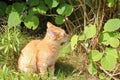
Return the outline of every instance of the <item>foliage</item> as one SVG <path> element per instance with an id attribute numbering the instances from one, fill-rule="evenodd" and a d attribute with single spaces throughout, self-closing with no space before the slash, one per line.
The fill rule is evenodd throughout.
<path id="1" fill-rule="evenodd" d="M 2 2 L 1 2 L 2 4 L 0 8 L 0 10 L 1 16 L 5 15 L 5 11 L 7 15 L 8 13 L 9 15 L 8 22 L 8 26 L 13 27 L 11 26 L 16 26 L 20 24 L 22 23 L 20 22 L 24 22 L 24 24 L 27 28 L 35 30 L 35 28 L 36 30 L 40 22 L 38 14 L 39 15 L 44 16 L 48 16 L 52 14 L 54 14 L 55 21 L 58 24 L 63 24 L 64 22 L 64 20 L 66 16 L 70 16 L 73 11 L 73 7 L 70 5 L 64 2 L 65 3 L 60 3 L 59 0 L 41 0 L 43 1 L 37 0 L 33 1 L 31 0 L 27 0 L 26 3 L 28 4 L 26 4 L 23 2 L 16 2 L 11 5 L 8 5 L 7 7 L 6 3 Z M 56 12 L 58 13 L 49 13 L 48 15 L 48 12 L 56 8 Z M 2 7 L 3 6 L 5 7 Z"/>
<path id="2" fill-rule="evenodd" d="M 72 54 L 70 54 L 70 47 L 69 49 L 70 44 L 68 44 L 62 47 L 59 57 L 63 59 L 68 57 L 69 61 L 65 60 L 61 62 L 71 62 L 73 66 L 74 65 L 79 64 L 77 71 L 79 68 L 80 72 L 73 75 L 74 71 L 70 71 L 71 75 L 63 73 L 69 71 L 68 68 L 63 67 L 62 69 L 66 69 L 65 70 L 62 74 L 61 70 L 57 76 L 59 80 L 69 80 L 73 79 L 79 80 L 86 80 L 89 78 L 81 79 L 80 77 L 77 79 L 77 77 L 86 74 L 87 74 L 88 77 L 89 75 L 86 71 L 87 69 L 91 76 L 94 77 L 98 77 L 103 80 L 109 80 L 113 79 L 115 80 L 120 78 L 119 74 L 120 70 L 119 68 L 120 66 L 119 64 L 120 60 L 120 25 L 120 20 L 117 18 L 120 18 L 120 8 L 119 10 L 120 1 L 118 0 L 34 0 L 36 1 L 30 0 L 3 0 L 1 1 L 0 2 L 0 64 L 1 62 L 0 69 L 0 79 L 2 74 L 2 80 L 8 79 L 7 80 L 17 79 L 15 80 L 17 80 L 21 79 L 26 80 L 26 78 L 35 80 L 40 79 L 40 77 L 34 74 L 28 74 L 20 73 L 17 71 L 13 70 L 12 69 L 7 67 L 15 66 L 13 67 L 16 68 L 16 63 L 18 58 L 19 48 L 23 47 L 26 44 L 27 40 L 31 35 L 29 35 L 32 31 L 33 30 L 34 35 L 35 37 L 36 35 L 36 31 L 38 30 L 38 26 L 43 27 L 45 27 L 41 25 L 46 24 L 47 20 L 53 21 L 58 24 L 63 26 L 65 25 L 67 30 L 69 34 L 73 35 L 70 42 L 71 44 Z M 3 66 L 2 64 L 10 64 L 10 66 L 7 65 Z M 21 34 L 21 32 L 25 32 L 25 35 Z M 84 58 L 80 55 L 85 55 L 85 60 Z M 70 59 L 67 54 L 71 55 Z M 73 58 L 74 55 L 77 55 L 77 57 Z M 25 37 L 28 33 L 29 36 Z M 24 27 L 25 25 L 28 29 L 25 28 Z M 23 38 L 19 37 L 23 35 Z M 75 50 L 77 54 L 74 54 Z M 41 23 L 43 22 L 45 18 L 45 22 Z M 27 30 L 31 28 L 32 30 Z M 94 80 L 99 80 L 95 78 Z M 84 59 L 82 62 L 81 59 Z M 69 65 L 66 66 L 70 67 Z M 21 44 L 20 46 L 18 45 Z M 61 66 L 63 65 L 58 65 Z"/>
<path id="3" fill-rule="evenodd" d="M 115 69 L 118 62 L 117 61 L 119 57 L 118 56 L 119 54 L 117 49 L 115 48 L 119 47 L 120 43 L 120 42 L 119 38 L 120 36 L 118 36 L 120 33 L 116 30 L 120 29 L 119 22 L 120 20 L 118 19 L 111 19 L 107 21 L 104 26 L 104 30 L 101 33 L 99 39 L 99 47 L 106 46 L 106 48 L 103 48 L 101 52 L 101 49 L 100 51 L 96 49 L 97 50 L 92 50 L 92 48 L 90 52 L 88 52 L 89 54 L 89 58 L 90 62 L 88 68 L 89 73 L 93 75 L 94 75 L 100 72 L 98 68 L 99 68 L 106 71 L 113 71 Z M 78 44 L 76 43 L 80 40 L 82 40 L 85 41 L 82 43 L 86 43 L 86 40 L 90 40 L 91 38 L 95 36 L 96 32 L 96 28 L 91 28 L 96 26 L 92 25 L 91 27 L 85 27 L 85 28 L 82 34 L 78 35 L 76 35 L 72 36 L 71 41 L 71 46 L 74 51 L 75 47 L 74 46 Z M 104 73 L 100 73 L 99 76 L 100 74 L 100 78 L 103 78 Z M 92 44 L 88 43 L 89 45 L 87 46 L 88 47 L 84 46 L 86 50 L 90 47 L 88 46 L 91 45 Z M 82 36 L 88 36 L 90 37 L 85 37 L 82 39 L 81 35 Z M 99 63 L 100 64 L 99 66 L 95 63 Z M 111 73 L 112 77 L 114 74 L 112 75 Z M 85 33 L 86 31 L 86 35 Z M 90 29 L 87 29 L 88 28 Z M 105 76 L 104 77 L 105 79 Z"/>
<path id="4" fill-rule="evenodd" d="M 11 67 L 14 63 L 15 65 L 16 59 L 16 57 L 18 56 L 19 46 L 19 42 L 20 44 L 19 40 L 18 36 L 19 38 L 19 30 L 16 28 L 15 27 L 11 28 L 7 26 L 8 27 L 4 26 L 6 27 L 5 30 L 4 34 L 0 35 L 0 54 L 1 52 L 0 57 L 0 63 L 3 64 L 11 65 Z"/>
<path id="5" fill-rule="evenodd" d="M 7 6 L 5 2 L 0 1 L 0 16 L 4 16 L 5 15 L 5 11 Z"/>
<path id="6" fill-rule="evenodd" d="M 90 57 L 92 61 L 99 61 L 102 57 L 103 56 L 102 53 L 101 53 L 97 50 L 92 50 L 90 53 Z"/>
<path id="7" fill-rule="evenodd" d="M 45 77 L 43 78 L 39 75 L 35 73 L 26 73 L 20 72 L 17 70 L 9 68 L 8 66 L 4 64 L 0 69 L 0 79 L 3 80 L 42 80 L 40 79 L 47 80 L 53 80 L 53 77 Z M 57 71 L 56 69 L 55 76 L 58 80 L 72 80 L 76 77 L 76 80 L 77 80 L 81 79 L 82 80 L 82 79 L 81 76 L 76 76 L 78 75 L 75 76 L 74 74 L 76 74 L 75 72 L 73 73 L 72 70 L 73 69 L 68 67 L 72 67 L 70 65 L 65 67 L 65 66 L 60 66 L 63 65 L 64 64 L 59 65 L 61 64 L 59 62 L 58 66 L 60 67 Z M 74 75 L 74 76 L 70 76 L 72 75 Z"/>
<path id="8" fill-rule="evenodd" d="M 3 67 L 3 69 L 0 69 L 0 79 L 3 80 L 20 80 L 18 79 L 23 80 L 29 79 L 30 80 L 34 79 L 35 80 L 39 80 L 40 78 L 38 75 L 29 73 L 26 74 L 22 73 L 15 72 L 15 70 L 13 70 L 9 69 L 5 64 Z"/>
<path id="9" fill-rule="evenodd" d="M 25 24 L 27 28 L 32 29 L 33 29 L 33 30 L 37 28 L 39 24 L 39 19 L 35 16 L 27 15 L 24 21 L 24 25 Z"/>
<path id="10" fill-rule="evenodd" d="M 90 74 L 95 75 L 97 72 L 97 70 L 94 64 L 92 63 L 90 63 L 88 67 L 88 70 Z"/>
<path id="11" fill-rule="evenodd" d="M 78 36 L 77 35 L 73 35 L 71 39 L 71 49 L 74 50 L 78 40 Z"/>
<path id="12" fill-rule="evenodd" d="M 59 0 L 45 0 L 45 2 L 48 6 L 50 9 L 57 7 L 59 3 Z"/>
<path id="13" fill-rule="evenodd" d="M 119 24 L 120 26 L 120 19 L 110 19 L 106 24 L 105 22 L 104 31 L 107 32 L 111 32 L 119 29 L 120 28 Z"/>
<path id="14" fill-rule="evenodd" d="M 113 7 L 115 5 L 115 1 L 113 0 L 106 0 L 108 1 L 108 5 L 109 7 Z"/>
<path id="15" fill-rule="evenodd" d="M 71 6 L 67 4 L 62 4 L 62 5 L 58 7 L 57 12 L 59 14 L 65 16 L 70 16 L 73 11 L 73 10 L 72 6 Z"/>
<path id="16" fill-rule="evenodd" d="M 56 15 L 55 21 L 57 24 L 61 24 L 64 23 L 64 17 L 60 15 L 58 15 L 57 17 Z"/>
<path id="17" fill-rule="evenodd" d="M 91 24 L 87 26 L 85 26 L 85 30 L 79 35 L 76 35 L 72 36 L 71 41 L 71 49 L 74 50 L 76 48 L 74 46 L 76 45 L 78 40 L 85 40 L 85 41 L 93 37 L 94 35 L 95 37 L 96 31 L 96 26 Z M 87 46 L 86 45 L 86 47 L 87 47 Z"/>
<path id="18" fill-rule="evenodd" d="M 8 25 L 9 27 L 13 27 L 18 25 L 22 22 L 21 21 L 19 14 L 16 12 L 11 12 L 9 15 L 8 21 Z"/>
<path id="19" fill-rule="evenodd" d="M 71 48 L 70 47 L 70 43 L 66 42 L 68 43 L 63 44 L 60 49 L 59 54 L 58 56 L 62 58 L 66 57 L 69 53 L 70 55 Z"/>

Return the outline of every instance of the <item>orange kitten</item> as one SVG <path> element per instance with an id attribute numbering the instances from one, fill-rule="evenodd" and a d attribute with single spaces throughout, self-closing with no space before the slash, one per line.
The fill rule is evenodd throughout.
<path id="1" fill-rule="evenodd" d="M 53 72 L 51 73 L 54 74 L 54 70 L 55 62 L 56 62 L 59 49 L 61 43 L 67 40 L 68 36 L 63 29 L 62 29 L 58 27 L 57 27 L 49 22 L 47 24 L 47 31 L 45 36 L 44 39 L 40 40 L 33 40 L 28 43 L 22 50 L 18 61 L 18 68 L 23 72 L 34 72 L 42 74 L 42 75 L 47 74 L 47 69 Z"/>

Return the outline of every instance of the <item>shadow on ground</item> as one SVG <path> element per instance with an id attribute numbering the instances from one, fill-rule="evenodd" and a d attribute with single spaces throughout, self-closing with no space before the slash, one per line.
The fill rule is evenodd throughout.
<path id="1" fill-rule="evenodd" d="M 73 74 L 72 73 L 75 69 L 75 67 L 74 67 L 70 64 L 66 62 L 61 61 L 57 61 L 56 65 L 55 66 L 55 75 L 58 75 L 60 73 L 64 73 L 65 76 L 69 76 Z"/>

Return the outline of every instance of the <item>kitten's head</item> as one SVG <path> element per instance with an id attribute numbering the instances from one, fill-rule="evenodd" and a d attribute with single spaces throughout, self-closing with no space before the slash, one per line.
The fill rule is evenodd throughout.
<path id="1" fill-rule="evenodd" d="M 66 33 L 62 28 L 58 27 L 57 27 L 51 23 L 49 21 L 47 24 L 47 33 L 46 34 L 48 38 L 49 36 L 49 40 L 50 39 L 57 42 L 61 43 L 66 41 L 69 37 L 67 33 L 66 35 Z"/>

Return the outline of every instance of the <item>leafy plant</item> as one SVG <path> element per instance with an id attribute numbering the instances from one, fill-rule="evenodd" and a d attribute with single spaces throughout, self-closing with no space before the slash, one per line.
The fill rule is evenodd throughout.
<path id="1" fill-rule="evenodd" d="M 34 80 L 32 79 L 36 80 L 39 80 L 40 78 L 41 77 L 36 74 L 28 73 L 23 73 L 15 72 L 15 70 L 12 70 L 5 65 L 4 65 L 2 69 L 0 69 L 0 79 L 3 80 L 20 80 L 18 79 L 25 80 L 27 79 L 32 80 L 30 79 Z"/>
<path id="2" fill-rule="evenodd" d="M 74 50 L 76 45 L 78 41 L 78 35 L 73 35 L 71 39 L 71 49 Z"/>
<path id="3" fill-rule="evenodd" d="M 64 17 L 60 15 L 58 15 L 57 17 L 56 15 L 55 21 L 57 24 L 61 24 L 64 23 Z"/>
<path id="4" fill-rule="evenodd" d="M 116 30 L 120 29 L 120 19 L 111 19 L 107 21 L 104 26 L 104 30 L 101 33 L 99 39 L 99 43 L 98 43 L 101 48 L 102 46 L 102 50 L 100 49 L 92 50 L 92 47 L 91 50 L 88 52 L 87 50 L 86 52 L 90 53 L 89 54 L 89 58 L 90 62 L 88 68 L 89 73 L 93 75 L 98 74 L 99 74 L 99 77 L 102 78 L 104 78 L 109 79 L 114 78 L 110 76 L 113 76 L 115 72 L 113 70 L 115 69 L 118 62 L 117 61 L 119 57 L 118 54 L 119 56 L 119 51 L 116 49 L 118 48 L 120 44 L 120 39 L 119 41 L 120 37 L 119 35 L 120 33 Z M 76 43 L 79 41 L 84 42 L 82 43 L 81 43 L 86 50 L 90 49 L 89 46 L 90 45 L 92 44 L 86 41 L 92 40 L 92 39 L 96 34 L 96 29 L 95 25 L 91 25 L 89 26 L 90 27 L 86 26 L 83 32 L 81 33 L 83 34 L 78 35 L 74 34 L 76 35 L 72 36 L 71 41 L 71 47 L 73 51 L 76 47 L 74 46 L 78 44 Z M 114 73 L 112 74 L 107 74 L 109 77 L 105 77 L 104 75 L 105 73 L 106 75 L 106 71 L 113 71 Z M 99 69 L 103 70 L 104 73 L 100 73 Z M 88 44 L 87 46 L 84 46 L 84 43 L 89 43 Z M 104 49 L 103 46 L 106 46 Z"/>
<path id="5" fill-rule="evenodd" d="M 32 6 L 36 6 L 39 5 L 40 1 L 41 0 L 34 0 L 36 1 L 29 0 L 27 1 L 28 5 Z"/>
<path id="6" fill-rule="evenodd" d="M 108 4 L 109 7 L 113 7 L 115 5 L 115 1 L 113 0 L 107 0 Z"/>
<path id="7" fill-rule="evenodd" d="M 91 24 L 87 26 L 86 25 L 84 31 L 79 35 L 73 35 L 71 39 L 71 49 L 74 50 L 76 48 L 73 46 L 77 45 L 78 40 L 82 40 L 80 41 L 84 40 L 85 41 L 84 44 L 86 44 L 86 40 L 90 39 L 91 38 L 96 35 L 96 26 Z M 86 48 L 89 46 L 87 45 L 83 46 Z"/>
<path id="8" fill-rule="evenodd" d="M 90 63 L 88 67 L 88 70 L 90 74 L 95 75 L 97 72 L 97 70 L 94 64 L 92 63 Z"/>
<path id="9" fill-rule="evenodd" d="M 19 48 L 19 42 L 20 44 L 19 40 L 18 36 L 19 38 L 19 32 L 18 28 L 12 27 L 14 28 L 11 28 L 7 26 L 5 26 L 5 30 L 4 34 L 0 35 L 0 52 L 1 50 L 0 54 L 1 52 L 0 57 L 0 59 L 1 63 L 0 61 L 1 64 L 5 64 L 13 66 L 14 62 L 16 62 L 16 57 L 18 56 Z"/>
<path id="10" fill-rule="evenodd" d="M 69 54 L 71 50 L 70 45 L 70 43 L 66 43 L 62 46 L 61 47 L 59 53 L 59 55 L 58 56 L 62 58 L 67 57 L 65 56 Z"/>
<path id="11" fill-rule="evenodd" d="M 90 59 L 93 61 L 99 61 L 102 57 L 104 55 L 97 50 L 92 50 L 90 53 Z"/>
<path id="12" fill-rule="evenodd" d="M 120 19 L 109 19 L 109 22 L 108 20 L 106 24 L 105 22 L 104 31 L 107 32 L 111 32 L 119 29 L 120 27 Z"/>
<path id="13" fill-rule="evenodd" d="M 45 0 L 45 2 L 48 6 L 50 9 L 57 7 L 59 3 L 59 0 Z"/>
<path id="14" fill-rule="evenodd" d="M 26 3 L 24 3 L 16 2 L 11 5 L 8 5 L 6 9 L 3 9 L 6 10 L 6 14 L 9 14 L 8 22 L 8 26 L 15 26 L 21 24 L 22 21 L 26 27 L 30 29 L 34 29 L 33 30 L 37 29 L 38 26 L 40 22 L 39 23 L 40 19 L 39 21 L 39 15 L 42 16 L 51 16 L 55 17 L 55 22 L 58 24 L 63 24 L 65 20 L 64 21 L 65 16 L 69 16 L 71 15 L 73 11 L 73 7 L 70 5 L 64 2 L 62 3 L 59 2 L 59 0 L 41 0 L 43 1 L 37 0 L 33 1 L 31 0 L 27 0 Z M 57 13 L 50 13 L 52 9 L 56 10 Z M 3 10 L 2 8 L 0 9 Z M 49 15 L 48 13 L 49 11 Z M 5 14 L 4 12 L 3 14 Z"/>
<path id="15" fill-rule="evenodd" d="M 39 20 L 38 17 L 29 15 L 27 15 L 24 21 L 24 25 L 25 24 L 27 28 L 32 29 L 33 29 L 33 30 L 37 28 L 39 24 Z"/>
<path id="16" fill-rule="evenodd" d="M 69 16 L 71 15 L 73 11 L 73 7 L 70 5 L 65 3 L 65 4 L 60 5 L 57 10 L 57 13 L 60 15 L 56 16 L 55 21 L 57 24 L 63 24 L 64 20 L 65 22 L 64 17 Z"/>
<path id="17" fill-rule="evenodd" d="M 4 16 L 5 14 L 5 12 L 7 5 L 5 2 L 1 1 L 0 2 L 0 16 Z"/>
<path id="18" fill-rule="evenodd" d="M 63 4 L 59 6 L 57 10 L 57 13 L 64 16 L 70 16 L 73 11 L 73 10 L 72 6 L 71 6 L 67 4 Z"/>
<path id="19" fill-rule="evenodd" d="M 21 20 L 19 14 L 16 12 L 12 12 L 9 14 L 8 23 L 9 28 L 10 27 L 14 27 L 20 24 L 21 22 Z"/>

